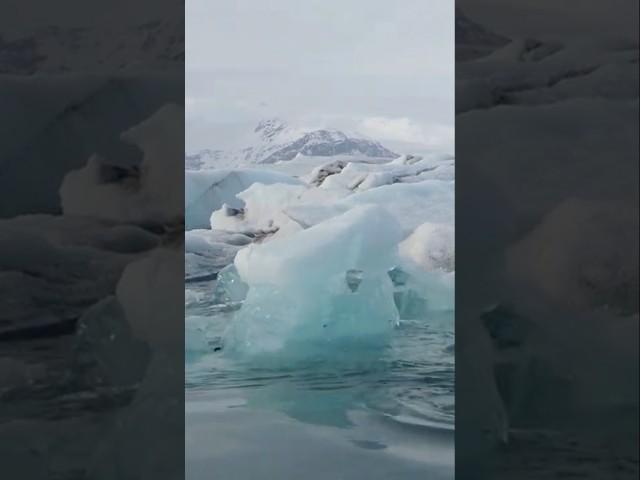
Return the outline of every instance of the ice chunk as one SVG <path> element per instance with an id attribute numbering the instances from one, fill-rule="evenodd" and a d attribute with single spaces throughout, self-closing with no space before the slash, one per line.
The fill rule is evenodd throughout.
<path id="1" fill-rule="evenodd" d="M 217 231 L 218 230 L 192 230 L 185 233 L 185 252 L 209 258 L 214 260 L 214 262 L 223 266 L 229 264 L 232 260 L 237 250 L 242 246 L 249 244 L 252 240 L 248 237 L 243 235 Z"/>
<path id="2" fill-rule="evenodd" d="M 327 189 L 345 189 L 351 191 L 362 191 L 390 184 L 409 181 L 422 174 L 436 169 L 452 159 L 444 156 L 431 156 L 427 158 L 405 155 L 386 163 L 371 163 L 335 161 L 315 170 L 309 177 L 309 182 Z"/>
<path id="3" fill-rule="evenodd" d="M 211 214 L 226 204 L 228 207 L 238 209 L 244 207 L 244 202 L 236 196 L 255 183 L 260 183 L 266 185 L 270 184 L 303 185 L 300 180 L 282 173 L 253 169 L 240 169 L 238 170 L 185 171 L 185 223 L 187 229 L 209 228 Z"/>
<path id="4" fill-rule="evenodd" d="M 412 263 L 399 265 L 387 272 L 394 286 L 394 300 L 399 313 L 400 320 L 411 319 L 426 320 L 433 312 L 454 311 L 454 284 L 455 278 L 453 273 L 438 271 L 425 271 Z"/>
<path id="5" fill-rule="evenodd" d="M 211 215 L 211 228 L 221 229 L 261 236 L 273 234 L 279 231 L 279 236 L 290 234 L 313 225 L 345 211 L 346 207 L 341 208 L 336 206 L 336 202 L 347 194 L 346 193 L 313 188 L 302 185 L 264 184 L 256 183 L 236 196 L 245 204 L 242 214 L 229 214 L 228 208 L 222 208 Z"/>
<path id="6" fill-rule="evenodd" d="M 307 355 L 338 347 L 343 342 L 366 344 L 386 339 L 398 317 L 393 298 L 393 286 L 387 272 L 396 262 L 396 247 L 403 233 L 390 214 L 378 206 L 360 206 L 338 216 L 290 236 L 259 245 L 252 245 L 240 251 L 236 257 L 235 265 L 242 280 L 250 286 L 244 305 L 237 313 L 225 337 L 225 350 L 248 354 L 278 352 Z"/>
<path id="7" fill-rule="evenodd" d="M 455 267 L 455 235 L 453 226 L 445 224 L 424 223 L 414 231 L 414 233 L 401 243 L 399 247 L 400 255 L 412 261 L 427 271 L 439 270 L 449 272 L 453 271 Z"/>
<path id="8" fill-rule="evenodd" d="M 424 319 L 429 309 L 429 306 L 426 299 L 418 292 L 415 289 L 404 288 L 394 291 L 394 300 L 401 320 Z"/>
<path id="9" fill-rule="evenodd" d="M 314 186 L 321 186 L 324 181 L 329 177 L 333 175 L 339 174 L 345 167 L 348 163 L 343 160 L 335 160 L 335 161 L 327 163 L 321 166 L 317 167 L 310 173 L 306 179 L 307 183 Z"/>
<path id="10" fill-rule="evenodd" d="M 246 297 L 248 290 L 247 284 L 243 282 L 239 275 L 235 265 L 231 264 L 221 270 L 219 274 L 215 292 L 217 301 L 224 304 L 228 305 L 244 301 Z"/>
<path id="11" fill-rule="evenodd" d="M 216 344 L 219 343 L 219 335 L 216 339 L 215 330 L 212 324 L 211 318 L 207 316 L 190 315 L 185 318 L 185 352 L 190 360 L 197 358 L 200 354 L 210 352 L 216 349 Z"/>
<path id="12" fill-rule="evenodd" d="M 251 243 L 251 238 L 244 235 L 215 230 L 192 230 L 185 232 L 185 281 L 190 282 L 208 280 L 215 278 L 218 271 L 232 263 L 237 251 L 244 245 Z"/>
<path id="13" fill-rule="evenodd" d="M 306 187 L 301 185 L 286 185 L 282 184 L 268 185 L 260 183 L 255 183 L 237 196 L 245 207 L 242 213 L 235 215 L 229 213 L 229 206 L 225 204 L 222 208 L 211 215 L 211 228 L 252 233 L 272 233 L 277 230 L 278 226 L 290 220 L 283 211 L 286 206 L 296 202 L 296 200 L 304 194 Z"/>
<path id="14" fill-rule="evenodd" d="M 435 180 L 426 180 L 421 182 L 405 184 L 401 183 L 384 186 L 353 194 L 347 189 L 311 188 L 303 186 L 273 184 L 267 185 L 255 184 L 237 196 L 244 202 L 245 208 L 243 214 L 229 216 L 222 210 L 213 213 L 211 221 L 212 227 L 239 232 L 262 235 L 269 235 L 278 232 L 277 237 L 283 237 L 318 224 L 343 213 L 352 208 L 363 205 L 377 205 L 383 207 L 395 217 L 408 235 L 424 222 L 452 224 L 454 212 L 454 182 Z"/>
<path id="15" fill-rule="evenodd" d="M 426 222 L 436 223 L 453 224 L 454 214 L 454 183 L 435 180 L 428 180 L 418 183 L 398 183 L 390 185 L 386 185 L 354 194 L 345 198 L 335 206 L 350 208 L 359 205 L 370 204 L 382 206 L 391 213 L 408 234 L 412 232 L 420 225 Z"/>

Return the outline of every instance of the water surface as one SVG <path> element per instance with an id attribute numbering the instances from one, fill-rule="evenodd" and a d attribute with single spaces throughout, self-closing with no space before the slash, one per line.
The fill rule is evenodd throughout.
<path id="1" fill-rule="evenodd" d="M 225 354 L 221 338 L 239 305 L 220 304 L 214 294 L 215 280 L 187 283 L 185 403 L 187 475 L 189 479 L 210 478 L 214 474 L 216 479 L 305 478 L 378 479 L 453 478 L 454 352 L 453 312 L 433 313 L 422 319 L 401 321 L 386 345 L 351 345 L 301 359 L 244 359 Z"/>

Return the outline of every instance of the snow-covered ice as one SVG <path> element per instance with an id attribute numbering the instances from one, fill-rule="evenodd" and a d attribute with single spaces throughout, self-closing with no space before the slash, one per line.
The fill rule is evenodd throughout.
<path id="1" fill-rule="evenodd" d="M 272 163 L 252 164 L 250 168 L 188 170 L 187 189 L 200 177 L 207 186 L 211 178 L 245 175 L 246 183 L 227 189 L 225 199 L 201 203 L 201 228 L 186 231 L 185 342 L 188 405 L 211 419 L 210 409 L 217 410 L 231 402 L 241 402 L 234 411 L 223 407 L 214 423 L 229 422 L 231 411 L 242 412 L 243 419 L 260 410 L 269 420 L 285 414 L 289 424 L 300 425 L 313 434 L 338 427 L 339 437 L 354 431 L 357 414 L 365 403 L 372 416 L 361 423 L 369 427 L 374 416 L 389 420 L 380 429 L 405 441 L 408 431 L 420 424 L 420 437 L 432 429 L 447 436 L 445 451 L 438 460 L 452 461 L 450 436 L 453 426 L 454 324 L 453 320 L 454 260 L 453 230 L 454 158 L 446 152 L 426 154 L 382 158 L 359 154 L 319 155 L 302 154 Z"/>
<path id="2" fill-rule="evenodd" d="M 279 351 L 297 344 L 307 348 L 314 343 L 323 348 L 334 342 L 360 340 L 372 337 L 386 337 L 396 320 L 392 283 L 386 272 L 395 264 L 395 248 L 402 232 L 389 214 L 374 206 L 365 206 L 351 210 L 344 214 L 285 238 L 241 250 L 234 261 L 241 278 L 249 287 L 248 295 L 225 340 L 229 349 L 252 353 Z"/>
<path id="3" fill-rule="evenodd" d="M 210 219 L 212 212 L 219 210 L 224 205 L 238 209 L 244 206 L 242 200 L 236 196 L 254 183 L 269 184 L 301 184 L 301 182 L 287 175 L 269 171 L 247 169 L 219 170 L 185 171 L 185 224 L 187 229 L 210 228 Z"/>
<path id="4" fill-rule="evenodd" d="M 334 351 L 341 345 L 385 344 L 399 321 L 429 318 L 430 313 L 453 310 L 454 262 L 454 157 L 447 153 L 430 153 L 421 155 L 404 155 L 388 158 L 363 155 L 312 156 L 300 153 L 288 160 L 252 165 L 252 169 L 193 169 L 186 171 L 187 232 L 185 246 L 186 279 L 190 282 L 217 280 L 215 290 L 203 294 L 233 310 L 223 338 L 216 342 L 227 354 L 244 357 L 271 354 L 288 358 Z M 212 349 L 201 314 L 187 314 L 187 351 Z"/>
<path id="5" fill-rule="evenodd" d="M 438 270 L 446 272 L 452 272 L 455 268 L 455 238 L 454 227 L 450 224 L 444 224 L 424 223 L 417 228 L 414 232 L 399 245 L 400 255 L 414 262 L 419 265 L 426 271 L 431 271 Z"/>

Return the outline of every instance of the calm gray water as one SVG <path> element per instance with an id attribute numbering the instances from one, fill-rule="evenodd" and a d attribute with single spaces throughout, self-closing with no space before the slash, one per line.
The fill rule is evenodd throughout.
<path id="1" fill-rule="evenodd" d="M 214 294 L 215 280 L 186 284 L 186 436 L 187 478 L 192 479 L 292 479 L 301 477 L 315 479 L 427 479 L 453 478 L 454 370 L 453 312 L 440 312 L 418 320 L 402 321 L 386 344 L 336 346 L 325 354 L 293 359 L 266 358 L 249 360 L 224 354 L 222 335 L 233 318 L 235 306 L 219 303 Z"/>

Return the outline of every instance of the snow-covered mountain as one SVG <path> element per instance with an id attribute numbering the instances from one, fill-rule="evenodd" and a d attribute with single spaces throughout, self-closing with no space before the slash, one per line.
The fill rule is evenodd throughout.
<path id="1" fill-rule="evenodd" d="M 133 26 L 126 26 L 93 28 L 61 27 L 51 26 L 39 29 L 29 34 L 12 38 L 8 38 L 0 34 L 0 73 L 27 75 L 35 73 L 60 73 L 68 71 L 97 72 L 112 72 L 137 66 L 154 67 L 164 67 L 184 62 L 184 30 L 182 18 L 174 20 L 160 20 Z"/>
<path id="2" fill-rule="evenodd" d="M 313 156 L 355 155 L 376 158 L 394 158 L 399 156 L 383 146 L 378 142 L 355 135 L 332 129 L 305 130 L 289 126 L 281 120 L 273 118 L 260 122 L 255 129 L 250 140 L 250 146 L 233 151 L 215 150 L 205 150 L 185 156 L 185 164 L 187 169 L 196 169 L 208 166 L 215 167 L 235 166 L 245 164 L 270 164 L 294 159 L 298 154 Z"/>

